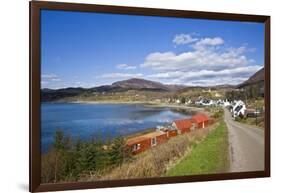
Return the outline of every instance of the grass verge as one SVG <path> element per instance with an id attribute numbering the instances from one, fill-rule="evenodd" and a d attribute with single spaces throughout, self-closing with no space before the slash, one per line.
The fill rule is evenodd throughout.
<path id="1" fill-rule="evenodd" d="M 179 163 L 172 167 L 166 172 L 166 176 L 172 176 L 195 175 L 202 174 L 221 173 L 226 172 L 229 168 L 228 138 L 227 125 L 221 120 L 219 126 L 210 132 L 209 134 L 201 143 L 193 145 L 191 153 L 182 159 Z"/>

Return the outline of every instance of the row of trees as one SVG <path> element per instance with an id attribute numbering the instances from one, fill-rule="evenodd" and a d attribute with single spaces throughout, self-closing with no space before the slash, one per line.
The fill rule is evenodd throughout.
<path id="1" fill-rule="evenodd" d="M 260 83 L 258 84 L 246 86 L 242 89 L 238 90 L 234 90 L 227 92 L 226 92 L 225 96 L 227 99 L 232 101 L 233 100 L 241 99 L 242 100 L 253 99 L 257 99 L 261 97 L 263 97 L 264 93 L 263 86 L 264 88 L 264 83 Z"/>
<path id="2" fill-rule="evenodd" d="M 104 172 L 110 170 L 126 161 L 129 161 L 131 158 L 131 154 L 130 150 L 126 147 L 124 139 L 121 137 L 115 138 L 113 141 L 105 142 L 94 140 L 83 142 L 80 140 L 72 140 L 70 136 L 66 135 L 59 129 L 55 134 L 54 139 L 54 143 L 52 147 L 46 154 L 42 155 L 41 177 L 42 183 L 51 183 L 72 181 L 76 181 L 85 174 L 88 175 L 100 175 Z"/>

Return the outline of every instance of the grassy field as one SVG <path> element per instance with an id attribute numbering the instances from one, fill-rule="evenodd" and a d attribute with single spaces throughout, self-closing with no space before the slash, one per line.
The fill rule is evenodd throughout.
<path id="1" fill-rule="evenodd" d="M 209 134 L 201 143 L 193 145 L 191 153 L 186 156 L 177 164 L 166 172 L 166 176 L 171 176 L 192 175 L 201 174 L 220 173 L 228 171 L 229 165 L 228 140 L 227 127 L 222 120 L 218 127 L 213 130 Z"/>

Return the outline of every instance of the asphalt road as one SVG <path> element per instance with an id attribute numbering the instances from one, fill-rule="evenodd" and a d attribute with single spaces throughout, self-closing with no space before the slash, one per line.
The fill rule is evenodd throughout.
<path id="1" fill-rule="evenodd" d="M 227 125 L 229 133 L 228 132 L 229 137 L 230 149 L 230 172 L 258 171 L 264 170 L 264 131 L 260 129 L 234 121 L 229 111 L 225 108 L 225 121 Z"/>

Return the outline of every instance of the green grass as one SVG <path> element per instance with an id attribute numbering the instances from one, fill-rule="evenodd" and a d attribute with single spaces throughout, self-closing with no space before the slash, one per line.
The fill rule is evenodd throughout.
<path id="1" fill-rule="evenodd" d="M 221 121 L 218 127 L 212 131 L 210 133 L 202 142 L 196 145 L 193 145 L 193 148 L 190 154 L 185 157 L 177 164 L 173 167 L 167 171 L 166 176 L 173 176 L 192 175 L 201 174 L 220 173 L 228 171 L 229 165 L 228 140 L 227 127 L 223 121 Z"/>

